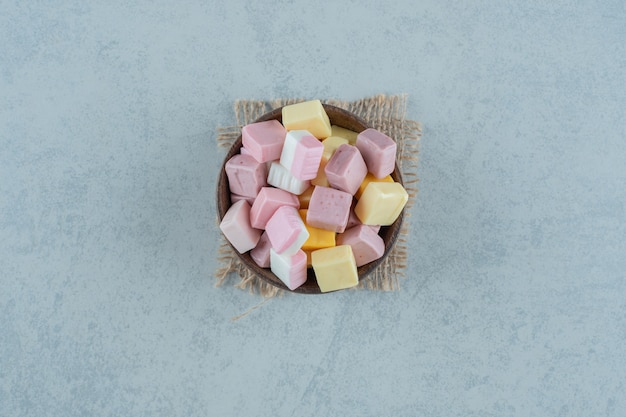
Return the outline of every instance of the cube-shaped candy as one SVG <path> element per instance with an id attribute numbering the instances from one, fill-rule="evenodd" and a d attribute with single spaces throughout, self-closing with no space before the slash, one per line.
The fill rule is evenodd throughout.
<path id="1" fill-rule="evenodd" d="M 302 194 L 306 189 L 310 187 L 310 181 L 306 180 L 300 180 L 294 177 L 289 170 L 276 161 L 273 161 L 270 166 L 269 173 L 267 177 L 267 183 L 273 186 L 297 195 Z"/>
<path id="2" fill-rule="evenodd" d="M 359 188 L 355 194 L 355 198 L 359 199 L 367 185 L 371 182 L 394 182 L 394 181 L 390 174 L 380 179 L 375 177 L 372 173 L 368 172 L 368 173 L 359 187 Z"/>
<path id="3" fill-rule="evenodd" d="M 307 229 L 296 208 L 289 206 L 283 206 L 277 209 L 266 225 L 266 231 L 273 249 L 278 253 L 288 255 L 293 255 L 300 249 L 309 236 Z"/>
<path id="4" fill-rule="evenodd" d="M 225 214 L 220 224 L 220 228 L 226 238 L 238 252 L 243 253 L 254 248 L 257 244 L 261 235 L 261 231 L 252 227 L 249 220 L 250 206 L 245 200 L 240 200 L 232 205 Z"/>
<path id="5" fill-rule="evenodd" d="M 382 178 L 394 172 L 395 166 L 397 145 L 395 141 L 388 136 L 377 130 L 370 128 L 360 133 L 357 138 L 356 146 L 361 153 L 369 171 L 377 178 Z"/>
<path id="6" fill-rule="evenodd" d="M 250 251 L 250 255 L 253 260 L 259 267 L 264 268 L 270 268 L 270 254 L 271 244 L 268 236 L 266 232 L 263 232 L 256 246 Z"/>
<path id="7" fill-rule="evenodd" d="M 313 100 L 285 106 L 282 109 L 282 120 L 284 127 L 288 130 L 299 130 L 306 129 L 319 139 L 325 138 L 331 135 L 331 127 L 329 118 L 320 100 Z"/>
<path id="8" fill-rule="evenodd" d="M 303 209 L 307 209 L 309 205 L 310 199 L 313 192 L 314 188 L 315 187 L 311 186 L 301 194 L 297 196 L 300 204 L 299 208 Z"/>
<path id="9" fill-rule="evenodd" d="M 354 210 L 356 214 L 363 224 L 372 225 L 379 225 L 386 226 L 390 225 L 397 219 L 408 200 L 408 194 L 400 183 L 392 182 L 371 182 L 366 187 Z"/>
<path id="10" fill-rule="evenodd" d="M 357 268 L 382 257 L 384 253 L 385 247 L 383 239 L 367 225 L 358 225 L 338 235 L 336 239 L 337 245 L 350 245 L 356 262 Z"/>
<path id="11" fill-rule="evenodd" d="M 254 123 L 246 125 L 242 129 L 242 143 L 244 148 L 259 162 L 264 162 L 276 160 L 280 158 L 281 153 L 286 134 L 286 130 L 282 124 L 277 120 L 269 120 L 267 121 Z"/>
<path id="12" fill-rule="evenodd" d="M 353 145 L 357 142 L 356 141 L 358 134 L 357 132 L 341 127 L 332 124 L 331 129 L 331 136 L 336 136 L 344 138 L 347 140 L 349 144 Z"/>
<path id="13" fill-rule="evenodd" d="M 367 167 L 359 151 L 356 147 L 347 144 L 343 144 L 338 147 L 329 161 L 325 168 L 325 172 L 329 183 L 332 187 L 349 193 L 350 195 L 354 195 L 367 174 Z"/>
<path id="14" fill-rule="evenodd" d="M 292 175 L 301 181 L 310 180 L 316 177 L 322 155 L 324 151 L 324 147 L 318 139 L 306 130 L 292 130 L 287 133 L 280 157 L 280 164 L 289 169 Z"/>
<path id="15" fill-rule="evenodd" d="M 322 292 L 328 292 L 352 287 L 358 285 L 358 274 L 355 259 L 351 247 L 347 244 L 338 246 L 316 250 L 311 253 L 312 263 L 317 282 Z"/>
<path id="16" fill-rule="evenodd" d="M 251 208 L 250 215 L 250 222 L 253 227 L 259 229 L 265 229 L 266 224 L 277 209 L 282 206 L 290 206 L 295 208 L 299 208 L 299 202 L 297 196 L 291 193 L 281 189 L 270 187 L 262 187 Z"/>
<path id="17" fill-rule="evenodd" d="M 252 156 L 237 154 L 230 158 L 225 165 L 225 170 L 228 178 L 230 191 L 235 194 L 247 197 L 256 197 L 260 189 L 267 184 L 266 180 L 267 176 L 267 171 L 266 164 L 257 162 Z"/>
<path id="18" fill-rule="evenodd" d="M 332 231 L 318 228 L 309 225 L 305 224 L 310 237 L 306 240 L 302 246 L 302 249 L 306 251 L 310 251 L 328 247 L 336 246 L 335 239 L 336 232 Z M 300 209 L 299 213 L 303 221 L 306 223 L 307 209 Z"/>
<path id="19" fill-rule="evenodd" d="M 271 270 L 290 290 L 294 290 L 306 282 L 307 276 L 307 256 L 302 250 L 298 250 L 295 254 L 291 255 L 280 254 L 270 248 L 270 266 Z"/>
<path id="20" fill-rule="evenodd" d="M 307 225 L 323 229 L 341 233 L 345 230 L 353 197 L 348 193 L 328 187 L 316 186 L 312 194 L 309 204 L 306 220 Z"/>

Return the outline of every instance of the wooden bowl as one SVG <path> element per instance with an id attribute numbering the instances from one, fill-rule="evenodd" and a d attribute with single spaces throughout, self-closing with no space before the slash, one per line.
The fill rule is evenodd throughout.
<path id="1" fill-rule="evenodd" d="M 255 273 L 259 278 L 272 285 L 285 290 L 297 293 L 314 294 L 320 294 L 321 292 L 315 278 L 313 269 L 309 268 L 307 272 L 307 281 L 301 286 L 292 291 L 287 288 L 269 269 L 259 267 L 252 259 L 249 252 L 242 254 L 233 248 L 233 250 L 245 265 L 249 269 Z M 388 255 L 395 243 L 401 228 L 404 215 L 404 209 L 399 217 L 391 226 L 381 227 L 379 234 L 385 243 L 385 251 L 382 257 L 358 268 L 359 281 L 366 279 L 368 275 L 372 273 Z M 242 138 L 241 134 L 229 150 L 222 165 L 217 185 L 217 205 L 219 220 L 221 221 L 231 204 L 228 178 L 225 171 L 225 164 L 233 156 L 239 153 L 242 146 Z M 361 132 L 369 127 L 364 120 L 345 110 L 331 105 L 323 104 L 332 124 L 357 132 Z M 274 119 L 282 122 L 282 108 L 278 108 L 258 118 L 255 122 L 259 122 Z M 401 174 L 396 164 L 396 169 L 391 175 L 396 182 L 402 183 Z"/>

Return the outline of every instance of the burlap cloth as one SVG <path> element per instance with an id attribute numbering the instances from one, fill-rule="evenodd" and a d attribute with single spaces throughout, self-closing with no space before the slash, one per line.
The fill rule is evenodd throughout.
<path id="1" fill-rule="evenodd" d="M 409 231 L 409 217 L 417 192 L 417 166 L 418 142 L 421 135 L 421 126 L 418 122 L 405 119 L 407 95 L 396 95 L 390 96 L 378 95 L 354 101 L 322 100 L 322 102 L 346 109 L 362 118 L 372 127 L 385 133 L 397 141 L 397 162 L 403 178 L 404 185 L 409 195 L 402 228 L 396 244 L 387 257 L 373 273 L 356 287 L 374 290 L 393 291 L 399 289 L 399 278 L 405 276 L 407 256 L 407 238 Z M 215 273 L 216 287 L 230 281 L 237 287 L 254 293 L 258 293 L 267 298 L 279 295 L 284 291 L 267 283 L 259 278 L 243 264 L 222 235 L 220 235 L 221 242 L 218 257 L 220 267 Z M 235 102 L 234 107 L 237 122 L 236 126 L 218 128 L 217 146 L 228 148 L 236 141 L 244 125 L 251 123 L 264 114 L 278 107 L 303 101 L 303 99 L 277 99 L 269 101 L 253 100 L 239 100 Z"/>

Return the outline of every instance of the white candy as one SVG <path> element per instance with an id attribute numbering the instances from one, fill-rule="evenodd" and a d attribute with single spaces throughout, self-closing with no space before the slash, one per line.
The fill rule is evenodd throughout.
<path id="1" fill-rule="evenodd" d="M 299 180 L 292 175 L 289 170 L 275 160 L 270 166 L 267 183 L 277 188 L 279 188 L 297 195 L 302 194 L 310 185 L 310 180 L 303 181 Z"/>
<path id="2" fill-rule="evenodd" d="M 293 290 L 303 284 L 307 278 L 307 260 L 306 255 L 301 249 L 293 255 L 278 254 L 272 249 L 270 249 L 270 269 L 289 289 Z"/>
<path id="3" fill-rule="evenodd" d="M 318 169 L 324 150 L 323 144 L 307 130 L 294 130 L 287 133 L 283 146 L 279 163 L 289 170 L 293 176 L 301 180 L 311 180 L 316 177 Z"/>

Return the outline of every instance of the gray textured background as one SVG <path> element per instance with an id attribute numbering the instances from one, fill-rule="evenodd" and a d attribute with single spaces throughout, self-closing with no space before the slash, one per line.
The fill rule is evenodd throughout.
<path id="1" fill-rule="evenodd" d="M 418 416 L 623 416 L 626 411 L 626 8 L 622 0 L 574 1 L 448 1 L 415 2 L 207 2 L 151 2 L 15 1 L 0 1 L 0 416 L 254 416 Z M 321 296 L 288 296 L 271 301 L 236 323 L 230 320 L 261 300 L 231 287 L 213 288 L 217 240 L 214 193 L 217 168 L 224 154 L 215 152 L 215 128 L 235 123 L 231 104 L 238 98 L 268 99 L 282 96 L 353 99 L 380 93 L 392 94 L 409 93 L 408 117 L 424 123 L 420 155 L 420 192 L 413 213 L 410 272 L 397 293 L 347 291 Z"/>

